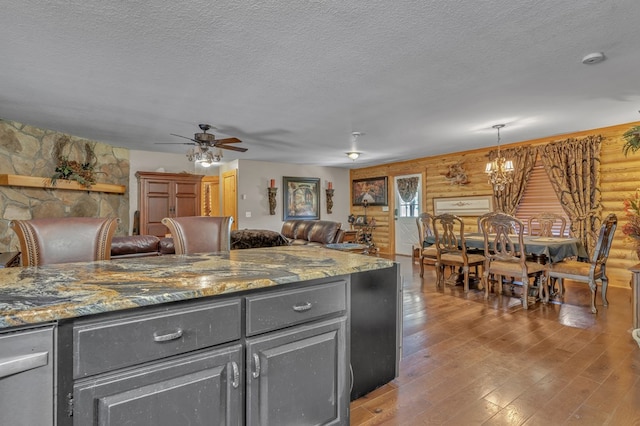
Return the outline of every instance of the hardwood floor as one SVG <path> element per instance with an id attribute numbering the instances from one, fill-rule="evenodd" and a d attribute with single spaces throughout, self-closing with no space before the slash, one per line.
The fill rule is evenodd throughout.
<path id="1" fill-rule="evenodd" d="M 640 425 L 640 347 L 631 337 L 631 291 L 626 288 L 608 288 L 609 308 L 602 307 L 599 292 L 597 301 L 598 315 L 590 314 L 590 293 L 586 286 L 568 282 L 564 303 L 537 304 L 524 311 L 518 298 L 493 296 L 486 302 L 481 291 L 473 290 L 465 297 L 460 287 L 435 288 L 435 273 L 432 267 L 425 267 L 424 286 L 419 275 L 419 266 L 408 257 L 397 256 L 404 282 L 403 347 L 399 378 L 351 403 L 351 425 L 540 425 L 549 426 L 571 424 L 596 425 Z"/>

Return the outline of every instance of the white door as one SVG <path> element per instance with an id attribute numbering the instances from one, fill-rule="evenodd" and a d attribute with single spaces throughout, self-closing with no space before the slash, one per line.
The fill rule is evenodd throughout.
<path id="1" fill-rule="evenodd" d="M 395 254 L 412 256 L 412 247 L 419 245 L 418 229 L 416 223 L 416 218 L 420 214 L 420 210 L 422 194 L 421 174 L 398 176 L 394 178 L 395 198 Z"/>

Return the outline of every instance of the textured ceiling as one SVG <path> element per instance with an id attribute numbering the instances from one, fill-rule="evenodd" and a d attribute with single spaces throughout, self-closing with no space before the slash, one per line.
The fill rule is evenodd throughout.
<path id="1" fill-rule="evenodd" d="M 0 117 L 133 149 L 181 153 L 189 147 L 155 143 L 186 142 L 169 134 L 192 136 L 200 122 L 217 126 L 217 137 L 239 137 L 247 153 L 224 151 L 225 160 L 237 158 L 345 167 L 358 167 L 495 145 L 494 123 L 508 124 L 501 132 L 502 142 L 507 143 L 640 120 L 640 0 L 450 0 L 358 0 L 185 1 L 23 0 L 3 3 L 0 10 Z M 592 52 L 604 52 L 608 59 L 597 65 L 582 65 L 581 58 Z M 354 164 L 344 153 L 353 149 L 363 153 Z M 352 131 L 367 133 L 353 142 Z"/>

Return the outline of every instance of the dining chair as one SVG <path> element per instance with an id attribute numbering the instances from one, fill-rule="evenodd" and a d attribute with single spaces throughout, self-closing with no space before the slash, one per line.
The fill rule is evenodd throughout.
<path id="1" fill-rule="evenodd" d="M 565 236 L 565 232 L 567 224 L 566 219 L 561 215 L 549 212 L 541 212 L 543 213 L 535 214 L 528 219 L 527 228 L 529 236 L 538 236 L 547 237 L 558 236 L 560 237 Z M 554 226 L 558 230 L 558 234 L 554 236 Z"/>
<path id="2" fill-rule="evenodd" d="M 436 274 L 437 272 L 437 287 L 444 283 L 444 268 L 447 266 L 462 270 L 463 276 L 463 288 L 465 293 L 469 291 L 469 277 L 470 267 L 476 267 L 476 276 L 477 274 L 477 267 L 483 265 L 485 260 L 484 256 L 480 254 L 468 253 L 465 240 L 464 222 L 460 217 L 447 213 L 436 215 L 433 219 L 433 231 L 435 239 L 435 246 L 437 253 Z"/>
<path id="3" fill-rule="evenodd" d="M 45 218 L 26 220 L 10 220 L 10 226 L 16 234 L 20 245 L 22 266 L 37 266 L 49 264 L 103 260 L 110 259 L 111 246 L 112 238 L 120 222 L 119 218 L 67 217 L 59 218 Z"/>
<path id="4" fill-rule="evenodd" d="M 437 251 L 434 245 L 426 242 L 428 237 L 433 237 L 433 233 L 432 229 L 433 225 L 433 215 L 425 212 L 419 215 L 416 220 L 418 231 L 418 240 L 421 245 L 420 252 L 420 277 L 424 277 L 424 265 L 428 265 L 435 266 L 437 262 Z"/>
<path id="5" fill-rule="evenodd" d="M 231 226 L 233 222 L 233 217 L 227 216 L 183 216 L 185 217 L 163 218 L 161 222 L 168 227 L 174 241 L 175 251 L 176 254 L 209 253 L 208 252 L 230 252 L 230 240 Z"/>
<path id="6" fill-rule="evenodd" d="M 484 241 L 484 255 L 485 259 L 483 273 L 483 283 L 485 290 L 485 299 L 488 299 L 491 288 L 489 281 L 489 275 L 493 275 L 497 294 L 502 294 L 502 277 L 513 277 L 521 280 L 512 282 L 522 284 L 522 304 L 524 309 L 528 309 L 530 298 L 534 301 L 539 297 L 545 304 L 548 300 L 548 296 L 545 292 L 548 275 L 548 266 L 527 260 L 524 241 L 524 227 L 523 222 L 513 216 L 503 213 L 497 213 L 486 218 L 482 223 L 482 230 Z M 530 276 L 539 282 L 537 286 L 530 286 Z"/>
<path id="7" fill-rule="evenodd" d="M 608 285 L 608 278 L 606 274 L 606 263 L 609 253 L 617 224 L 617 216 L 614 214 L 609 214 L 602 223 L 596 244 L 590 260 L 586 261 L 568 259 L 552 264 L 549 272 L 550 278 L 556 278 L 559 285 L 559 291 L 560 297 L 564 297 L 564 290 L 563 279 L 568 279 L 588 284 L 591 291 L 591 312 L 595 314 L 597 311 L 595 304 L 597 289 L 597 281 L 601 280 L 603 306 L 608 306 L 608 302 L 606 296 Z"/>

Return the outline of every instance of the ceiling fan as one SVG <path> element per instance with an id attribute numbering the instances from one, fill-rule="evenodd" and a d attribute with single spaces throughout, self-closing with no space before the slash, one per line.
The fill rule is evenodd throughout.
<path id="1" fill-rule="evenodd" d="M 243 141 L 235 137 L 222 139 L 216 139 L 215 135 L 206 132 L 211 129 L 215 129 L 216 128 L 208 124 L 199 124 L 199 128 L 203 131 L 200 133 L 195 133 L 193 138 L 191 138 L 175 134 L 170 134 L 172 135 L 193 141 L 188 143 L 156 143 L 159 144 L 176 144 L 193 145 L 197 146 L 200 152 L 207 152 L 209 148 L 215 148 L 226 149 L 241 152 L 245 152 L 249 149 L 231 145 L 229 144 L 240 143 Z"/>

